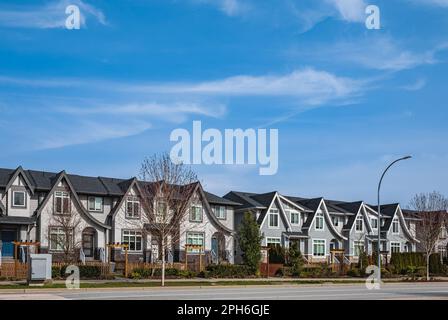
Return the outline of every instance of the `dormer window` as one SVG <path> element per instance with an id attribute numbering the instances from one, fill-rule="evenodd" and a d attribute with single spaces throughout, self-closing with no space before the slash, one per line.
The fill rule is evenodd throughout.
<path id="1" fill-rule="evenodd" d="M 299 225 L 300 223 L 300 213 L 299 213 L 295 211 L 290 211 L 290 221 L 292 225 Z"/>
<path id="2" fill-rule="evenodd" d="M 140 202 L 138 197 L 136 196 L 128 196 L 127 198 L 126 213 L 126 217 L 131 218 L 139 218 L 140 214 Z"/>
<path id="3" fill-rule="evenodd" d="M 190 209 L 190 221 L 193 222 L 202 222 L 202 206 L 197 205 L 193 205 Z"/>
<path id="4" fill-rule="evenodd" d="M 226 219 L 226 207 L 224 206 L 214 206 L 213 209 L 212 209 L 215 215 L 218 219 L 222 219 L 222 220 Z"/>
<path id="5" fill-rule="evenodd" d="M 315 230 L 323 230 L 324 228 L 324 216 L 322 212 L 320 212 L 316 214 L 315 223 Z"/>
<path id="6" fill-rule="evenodd" d="M 268 221 L 270 229 L 271 228 L 278 228 L 279 226 L 279 213 L 278 209 L 271 209 L 269 213 L 269 221 Z"/>
<path id="7" fill-rule="evenodd" d="M 362 232 L 363 230 L 363 218 L 362 216 L 358 216 L 356 219 L 356 223 L 355 228 L 356 232 Z"/>
<path id="8" fill-rule="evenodd" d="M 373 229 L 377 229 L 378 227 L 378 219 L 376 218 L 371 218 L 371 225 Z"/>
<path id="9" fill-rule="evenodd" d="M 98 212 L 103 212 L 103 198 L 101 197 L 89 197 L 88 200 L 89 207 L 89 211 Z"/>
<path id="10" fill-rule="evenodd" d="M 394 218 L 392 224 L 392 231 L 394 234 L 398 234 L 399 232 L 399 223 L 398 218 Z"/>
<path id="11" fill-rule="evenodd" d="M 156 223 L 162 223 L 166 220 L 167 216 L 167 203 L 164 201 L 158 201 L 157 204 L 156 219 Z"/>
<path id="12" fill-rule="evenodd" d="M 26 192 L 24 191 L 13 191 L 13 207 L 20 207 L 25 208 L 26 206 Z"/>
<path id="13" fill-rule="evenodd" d="M 54 195 L 54 210 L 56 214 L 69 214 L 70 212 L 70 195 L 68 192 L 62 191 L 56 191 Z"/>

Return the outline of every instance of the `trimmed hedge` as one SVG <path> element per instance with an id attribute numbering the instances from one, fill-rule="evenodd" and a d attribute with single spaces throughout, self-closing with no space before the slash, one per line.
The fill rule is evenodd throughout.
<path id="1" fill-rule="evenodd" d="M 81 266 L 78 266 L 80 274 L 80 278 L 83 279 L 100 279 L 101 277 L 101 267 L 97 266 L 94 266 L 85 265 Z M 61 267 L 57 266 L 53 266 L 52 269 L 52 278 L 66 278 L 69 274 L 65 273 L 67 266 L 63 266 Z"/>
<path id="2" fill-rule="evenodd" d="M 152 268 L 134 268 L 129 276 L 129 277 L 133 279 L 139 279 L 158 278 L 162 276 L 162 269 L 160 268 L 150 269 Z M 197 276 L 196 272 L 185 270 L 180 270 L 173 268 L 166 268 L 165 271 L 165 277 L 186 278 L 191 278 Z"/>
<path id="3" fill-rule="evenodd" d="M 426 268 L 426 262 L 424 253 L 418 252 L 407 252 L 405 253 L 392 253 L 392 255 L 390 263 L 392 268 L 390 268 L 394 273 L 399 274 L 408 275 L 412 275 L 416 273 L 421 274 L 425 266 Z M 440 256 L 437 252 L 433 254 L 431 254 L 429 264 L 429 270 L 431 274 L 446 274 L 446 266 L 443 265 L 440 260 Z"/>
<path id="4" fill-rule="evenodd" d="M 208 277 L 213 278 L 242 278 L 254 276 L 253 272 L 250 270 L 252 269 L 245 265 L 210 265 L 206 267 L 206 270 L 202 274 L 202 276 L 208 278 Z"/>

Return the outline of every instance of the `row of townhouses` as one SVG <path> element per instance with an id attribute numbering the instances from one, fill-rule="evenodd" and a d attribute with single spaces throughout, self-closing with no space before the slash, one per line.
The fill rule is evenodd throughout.
<path id="1" fill-rule="evenodd" d="M 179 263 L 185 261 L 187 244 L 202 246 L 204 255 L 209 263 L 241 263 L 241 255 L 237 241 L 238 228 L 245 213 L 249 212 L 256 219 L 263 234 L 263 246 L 278 244 L 288 248 L 291 243 L 296 242 L 305 258 L 310 262 L 327 262 L 334 258 L 333 253 L 338 251 L 346 261 L 356 261 L 361 251 L 371 254 L 378 247 L 377 234 L 381 228 L 381 249 L 384 253 L 416 251 L 418 241 L 415 236 L 416 220 L 405 215 L 399 204 L 388 204 L 381 207 L 382 218 L 379 222 L 376 207 L 363 202 L 345 202 L 320 198 L 308 199 L 272 192 L 261 194 L 232 191 L 221 197 L 203 190 L 201 184 L 197 183 L 189 201 L 189 208 L 178 241 L 171 243 L 167 259 Z M 145 229 L 145 216 L 141 202 L 141 181 L 135 178 L 123 179 L 84 176 L 68 174 L 64 171 L 57 173 L 18 169 L 0 169 L 0 239 L 1 257 L 6 258 L 14 256 L 14 241 L 36 241 L 40 243 L 40 252 L 49 252 L 57 260 L 62 251 L 60 239 L 66 236 L 55 218 L 65 214 L 78 216 L 81 221 L 79 230 L 73 236 L 73 242 L 79 243 L 80 258 L 101 261 L 123 259 L 124 251 L 119 248 L 109 252 L 108 243 L 128 244 L 128 260 L 133 261 L 153 262 L 161 257 L 161 247 L 156 237 Z M 200 254 L 197 249 L 190 249 L 189 257 Z"/>

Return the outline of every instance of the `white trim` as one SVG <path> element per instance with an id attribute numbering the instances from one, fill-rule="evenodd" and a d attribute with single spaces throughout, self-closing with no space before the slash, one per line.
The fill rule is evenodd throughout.
<path id="1" fill-rule="evenodd" d="M 401 243 L 402 242 L 396 241 L 391 241 L 390 244 L 390 254 L 392 254 L 393 253 L 392 248 L 392 244 L 398 244 L 399 246 L 399 251 L 397 251 L 401 253 L 402 252 Z"/>
<path id="2" fill-rule="evenodd" d="M 327 255 L 327 243 L 326 239 L 312 238 L 312 257 L 321 258 L 325 258 Z M 323 241 L 324 243 L 324 255 L 315 255 L 314 248 L 314 242 L 317 241 Z"/>
<path id="3" fill-rule="evenodd" d="M 13 190 L 12 193 L 12 208 L 26 208 L 27 206 L 27 192 L 23 190 Z M 13 202 L 15 202 L 15 194 L 18 193 L 23 193 L 24 195 L 24 204 L 22 205 L 17 205 Z"/>
<path id="4" fill-rule="evenodd" d="M 269 245 L 268 240 L 269 239 L 274 239 L 279 240 L 279 243 L 278 244 L 282 245 L 280 244 L 282 244 L 281 241 L 282 243 L 281 239 L 282 241 L 281 237 L 266 237 L 266 241 L 265 242 L 267 247 Z M 273 243 L 273 244 L 277 244 L 278 243 Z"/>
<path id="5" fill-rule="evenodd" d="M 289 216 L 290 222 L 292 226 L 300 226 L 301 218 L 301 213 L 298 211 L 294 211 L 288 210 L 289 212 Z M 293 223 L 292 220 L 292 214 L 297 214 L 298 216 L 298 221 L 297 223 Z"/>
<path id="6" fill-rule="evenodd" d="M 316 211 L 314 219 L 314 230 L 320 232 L 325 231 L 325 218 L 324 213 L 321 209 L 321 212 L 318 212 Z M 317 229 L 317 219 L 318 215 L 322 215 L 322 228 Z"/>
<path id="7" fill-rule="evenodd" d="M 267 211 L 268 221 L 268 229 L 280 229 L 280 210 L 276 208 L 270 208 L 268 212 Z M 277 226 L 271 226 L 270 223 L 270 216 L 272 215 L 276 215 L 277 217 Z M 277 210 L 277 212 L 271 212 L 271 210 Z"/>
<path id="8" fill-rule="evenodd" d="M 323 204 L 325 210 L 323 210 L 324 212 L 324 214 L 329 222 L 330 229 L 331 228 L 336 236 L 343 240 L 348 240 L 348 238 L 342 235 L 336 228 L 333 224 L 331 220 L 331 217 L 326 206 L 324 199 L 322 198 L 320 203 L 319 204 L 318 209 L 321 208 L 322 204 Z M 315 218 L 316 214 L 314 214 L 313 221 Z M 317 214 L 317 209 L 316 212 Z"/>
<path id="9" fill-rule="evenodd" d="M 358 214 L 355 218 L 354 224 L 355 228 L 355 233 L 364 233 L 364 223 L 365 225 L 364 217 L 358 213 Z M 360 219 L 362 223 L 361 226 L 361 230 L 357 230 L 357 221 Z"/>
<path id="10" fill-rule="evenodd" d="M 392 220 L 391 224 L 392 234 L 395 235 L 399 235 L 400 233 L 400 229 L 399 231 L 400 225 L 399 217 L 394 217 Z M 397 224 L 397 230 L 395 233 L 394 228 L 394 222 L 398 223 Z"/>
<path id="11" fill-rule="evenodd" d="M 307 211 L 305 208 L 295 203 L 283 196 L 279 194 L 278 197 L 282 200 L 283 200 L 288 203 L 294 206 L 298 209 L 300 210 L 298 211 Z M 308 209 L 308 213 L 309 211 Z"/>

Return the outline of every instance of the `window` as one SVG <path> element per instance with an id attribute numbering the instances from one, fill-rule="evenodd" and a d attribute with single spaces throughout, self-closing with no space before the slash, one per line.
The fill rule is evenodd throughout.
<path id="1" fill-rule="evenodd" d="M 340 221 L 339 217 L 333 217 L 333 220 L 332 218 L 334 226 L 337 226 L 335 227 L 339 226 L 339 219 Z"/>
<path id="2" fill-rule="evenodd" d="M 168 211 L 167 204 L 165 201 L 158 201 L 157 204 L 156 219 L 156 223 L 162 223 L 167 222 L 167 215 Z"/>
<path id="3" fill-rule="evenodd" d="M 398 242 L 391 242 L 390 247 L 391 245 L 391 252 L 394 253 L 399 253 L 400 251 L 400 243 Z"/>
<path id="4" fill-rule="evenodd" d="M 203 251 L 204 241 L 204 233 L 196 232 L 188 232 L 187 235 L 187 244 L 191 245 L 200 246 L 202 247 L 202 251 Z M 188 252 L 193 253 L 200 253 L 201 249 L 199 247 L 197 248 L 190 248 L 189 247 Z"/>
<path id="5" fill-rule="evenodd" d="M 267 237 L 266 240 L 266 244 L 269 245 L 281 245 L 281 238 L 269 237 Z"/>
<path id="6" fill-rule="evenodd" d="M 399 225 L 398 218 L 394 218 L 392 224 L 392 232 L 396 234 L 400 233 L 399 232 Z"/>
<path id="7" fill-rule="evenodd" d="M 300 223 L 300 214 L 297 212 L 291 211 L 290 214 L 290 220 L 291 224 L 295 225 L 299 225 Z"/>
<path id="8" fill-rule="evenodd" d="M 25 191 L 13 191 L 13 206 L 16 207 L 26 207 L 26 195 Z"/>
<path id="9" fill-rule="evenodd" d="M 280 227 L 279 226 L 279 214 L 278 209 L 271 209 L 269 213 L 269 227 L 274 228 Z"/>
<path id="10" fill-rule="evenodd" d="M 190 208 L 190 221 L 193 222 L 202 222 L 202 206 L 195 205 Z"/>
<path id="11" fill-rule="evenodd" d="M 378 227 L 378 219 L 376 218 L 371 218 L 371 225 L 373 229 L 377 229 Z"/>
<path id="12" fill-rule="evenodd" d="M 213 211 L 215 215 L 218 219 L 226 219 L 226 207 L 224 206 L 214 206 L 213 209 Z"/>
<path id="13" fill-rule="evenodd" d="M 54 227 L 50 228 L 50 250 L 55 251 L 62 251 L 66 249 L 67 248 L 71 248 L 72 246 L 72 231 L 68 230 L 65 233 L 63 228 L 59 227 Z M 68 242 L 67 239 L 67 234 L 69 237 Z"/>
<path id="14" fill-rule="evenodd" d="M 442 225 L 440 232 L 440 237 L 441 239 L 445 239 L 447 236 L 447 231 L 445 227 L 443 226 Z"/>
<path id="15" fill-rule="evenodd" d="M 141 251 L 142 249 L 142 235 L 141 231 L 129 230 L 123 230 L 122 237 L 122 243 L 128 245 L 128 250 L 131 251 Z"/>
<path id="16" fill-rule="evenodd" d="M 326 254 L 326 250 L 325 246 L 326 246 L 325 240 L 313 240 L 313 256 L 325 256 Z"/>
<path id="17" fill-rule="evenodd" d="M 362 241 L 354 241 L 354 255 L 356 256 L 360 256 L 361 253 L 364 252 L 364 242 Z"/>
<path id="18" fill-rule="evenodd" d="M 355 231 L 356 230 L 358 232 L 362 232 L 363 230 L 363 218 L 362 216 L 358 216 L 356 219 Z"/>
<path id="19" fill-rule="evenodd" d="M 69 214 L 70 212 L 70 196 L 68 192 L 60 191 L 56 191 L 55 194 L 55 213 L 60 214 Z"/>
<path id="20" fill-rule="evenodd" d="M 136 196 L 128 196 L 127 198 L 126 213 L 126 217 L 131 218 L 138 218 L 140 215 L 140 202 L 138 197 Z"/>
<path id="21" fill-rule="evenodd" d="M 102 212 L 103 212 L 103 198 L 101 197 L 89 197 L 88 202 L 89 211 Z"/>
<path id="22" fill-rule="evenodd" d="M 316 214 L 315 225 L 315 229 L 318 230 L 323 230 L 324 228 L 324 218 L 323 213 L 318 213 Z"/>

